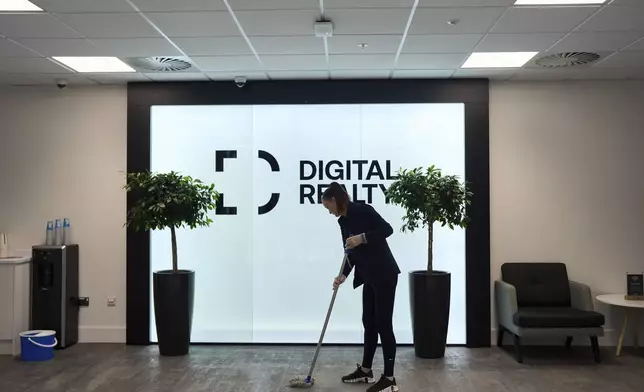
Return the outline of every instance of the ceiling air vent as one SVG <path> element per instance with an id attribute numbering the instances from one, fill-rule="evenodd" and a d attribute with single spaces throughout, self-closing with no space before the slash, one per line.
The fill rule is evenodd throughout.
<path id="1" fill-rule="evenodd" d="M 594 62 L 600 59 L 600 55 L 595 53 L 585 52 L 566 52 L 564 53 L 559 53 L 545 56 L 535 60 L 535 64 L 542 67 L 571 67 L 589 64 Z"/>
<path id="2" fill-rule="evenodd" d="M 155 57 L 125 59 L 125 62 L 136 69 L 141 72 L 182 72 L 190 70 L 194 68 L 194 65 L 186 58 L 180 57 L 158 56 L 153 56 Z"/>

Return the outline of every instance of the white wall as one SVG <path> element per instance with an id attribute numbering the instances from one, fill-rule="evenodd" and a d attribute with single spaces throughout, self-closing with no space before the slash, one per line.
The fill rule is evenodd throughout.
<path id="1" fill-rule="evenodd" d="M 11 249 L 30 249 L 31 245 L 43 243 L 46 220 L 67 217 L 71 220 L 73 241 L 80 244 L 80 295 L 90 297 L 90 308 L 81 308 L 81 341 L 125 341 L 125 313 L 125 231 L 122 227 L 125 220 L 126 198 L 122 190 L 123 178 L 121 174 L 126 168 L 126 87 L 66 89 L 67 90 L 26 88 L 0 89 L 0 231 L 9 233 Z M 105 301 L 107 296 L 114 296 L 118 299 L 116 308 L 108 308 Z"/>
<path id="2" fill-rule="evenodd" d="M 644 167 L 644 83 L 613 82 L 541 83 L 493 83 L 491 87 L 491 183 L 492 277 L 498 279 L 501 264 L 506 261 L 562 261 L 567 263 L 571 278 L 591 285 L 594 294 L 623 292 L 626 271 L 644 271 L 644 207 L 644 182 L 640 173 Z M 0 91 L 0 231 L 10 232 L 13 248 L 27 248 L 43 240 L 45 222 L 58 216 L 71 218 L 75 241 L 81 244 L 81 295 L 91 297 L 91 306 L 81 310 L 82 337 L 83 341 L 125 341 L 125 231 L 122 226 L 125 218 L 125 194 L 121 189 L 123 178 L 119 172 L 126 169 L 126 91 L 124 87 L 92 87 L 66 90 L 25 88 Z M 607 344 L 614 343 L 613 329 L 621 326 L 621 313 L 599 306 L 609 317 Z M 105 304 L 107 296 L 117 296 L 117 308 L 108 308 Z"/>
<path id="3" fill-rule="evenodd" d="M 493 279 L 500 278 L 500 266 L 507 261 L 561 261 L 567 264 L 570 278 L 590 285 L 594 295 L 625 292 L 625 273 L 644 271 L 644 177 L 644 83 L 620 82 L 558 83 L 493 83 L 491 89 L 490 151 L 491 157 L 491 254 Z M 615 330 L 621 328 L 623 313 L 596 303 L 596 308 L 608 315 L 607 336 L 603 344 L 615 344 Z"/>

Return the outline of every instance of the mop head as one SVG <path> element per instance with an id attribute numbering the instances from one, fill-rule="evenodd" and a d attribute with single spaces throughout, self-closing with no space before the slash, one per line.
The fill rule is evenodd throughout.
<path id="1" fill-rule="evenodd" d="M 298 377 L 291 380 L 290 379 L 289 386 L 292 388 L 308 388 L 312 387 L 314 383 L 314 379 L 313 378 L 305 377 Z"/>

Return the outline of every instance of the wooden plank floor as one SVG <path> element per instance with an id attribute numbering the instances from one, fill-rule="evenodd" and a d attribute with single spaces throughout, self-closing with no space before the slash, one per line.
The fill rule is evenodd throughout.
<path id="1" fill-rule="evenodd" d="M 189 356 L 174 358 L 159 358 L 156 346 L 138 347 L 110 344 L 83 344 L 56 353 L 56 359 L 45 363 L 23 363 L 8 357 L 0 357 L 0 392 L 7 392 L 243 392 L 288 391 L 284 386 L 291 377 L 306 374 L 313 351 L 313 347 L 237 346 L 194 346 Z M 443 360 L 423 360 L 415 358 L 412 348 L 399 348 L 396 372 L 401 392 L 549 392 L 644 392 L 644 357 L 639 353 L 627 352 L 623 357 L 615 358 L 612 350 L 602 349 L 604 362 L 599 365 L 593 363 L 590 347 L 574 347 L 569 351 L 562 348 L 525 348 L 525 364 L 516 363 L 509 352 L 496 348 L 477 349 L 449 348 Z M 343 385 L 338 380 L 344 374 L 352 370 L 361 356 L 361 349 L 356 347 L 324 347 L 320 357 L 315 386 L 309 391 L 322 392 L 363 391 L 367 387 L 360 385 Z M 379 352 L 374 365 L 379 376 L 381 360 Z"/>

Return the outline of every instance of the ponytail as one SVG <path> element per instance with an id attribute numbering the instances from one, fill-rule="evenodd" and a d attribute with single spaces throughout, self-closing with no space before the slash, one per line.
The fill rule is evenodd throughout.
<path id="1" fill-rule="evenodd" d="M 336 182 L 332 182 L 322 195 L 322 200 L 330 200 L 334 199 L 340 211 L 346 211 L 350 198 L 346 190 L 340 184 Z"/>

